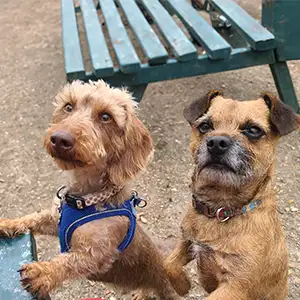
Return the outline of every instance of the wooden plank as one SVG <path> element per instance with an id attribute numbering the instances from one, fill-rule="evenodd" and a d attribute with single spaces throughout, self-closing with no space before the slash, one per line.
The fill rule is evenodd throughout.
<path id="1" fill-rule="evenodd" d="M 69 80 L 76 79 L 74 78 L 80 79 L 84 78 L 85 75 L 83 59 L 81 49 L 78 30 L 76 17 L 75 12 L 74 4 L 73 0 L 61 0 L 62 27 L 62 35 L 64 55 L 65 65 L 65 71 Z"/>
<path id="2" fill-rule="evenodd" d="M 180 0 L 165 0 L 164 2 L 166 6 L 170 11 L 174 11 L 176 14 L 178 16 L 194 38 L 202 47 L 208 54 L 212 59 L 219 59 L 223 58 L 225 59 L 229 57 L 231 52 L 231 46 L 206 22 L 188 2 Z"/>
<path id="3" fill-rule="evenodd" d="M 208 0 L 210 4 L 220 12 L 238 29 L 241 34 L 247 41 L 252 48 L 256 50 L 262 51 L 270 49 L 274 49 L 276 45 L 274 36 L 256 20 L 253 18 L 235 2 L 231 0 Z"/>
<path id="4" fill-rule="evenodd" d="M 263 51 L 263 52 L 254 51 L 250 48 L 240 48 L 238 49 L 233 49 L 230 58 L 226 60 L 213 60 L 208 57 L 208 55 L 200 55 L 197 60 L 193 60 L 183 63 L 175 59 L 169 59 L 166 64 L 153 66 L 146 64 L 142 65 L 141 70 L 135 74 L 131 75 L 126 75 L 116 69 L 114 77 L 107 78 L 107 81 L 114 86 L 131 85 L 138 85 L 162 81 L 202 75 L 238 69 L 274 63 L 275 61 L 274 51 L 272 50 Z M 95 76 L 91 73 L 87 73 L 86 81 L 90 79 L 95 80 Z"/>
<path id="5" fill-rule="evenodd" d="M 166 41 L 172 50 L 172 51 L 176 58 L 180 61 L 186 61 L 194 59 L 197 57 L 197 50 L 191 42 L 177 25 L 171 16 L 161 4 L 156 0 L 138 0 L 143 5 L 147 12 L 156 23 Z"/>
<path id="6" fill-rule="evenodd" d="M 105 20 L 108 31 L 121 71 L 125 73 L 132 73 L 137 72 L 140 68 L 140 61 L 132 44 L 129 38 L 115 4 L 113 0 L 99 0 L 100 7 L 102 11 L 103 16 Z"/>
<path id="7" fill-rule="evenodd" d="M 83 19 L 91 59 L 93 70 L 98 77 L 103 77 L 113 75 L 114 72 L 113 67 L 113 63 L 111 58 L 109 52 L 102 29 L 101 25 L 100 25 L 95 5 L 93 0 L 80 0 L 80 3 Z"/>
<path id="8" fill-rule="evenodd" d="M 156 35 L 152 28 L 147 21 L 139 8 L 134 0 L 117 0 L 117 2 L 122 9 L 134 33 L 146 56 L 148 60 L 149 64 L 158 64 L 166 62 L 168 54 L 159 39 Z"/>

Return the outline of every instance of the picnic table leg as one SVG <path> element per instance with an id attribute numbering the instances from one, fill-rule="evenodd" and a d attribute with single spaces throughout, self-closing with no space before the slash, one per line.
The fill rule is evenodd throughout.
<path id="1" fill-rule="evenodd" d="M 291 106 L 295 111 L 299 113 L 300 111 L 299 105 L 296 94 L 294 88 L 292 79 L 286 62 L 277 62 L 275 63 L 270 65 L 270 67 L 280 98 L 284 103 Z"/>
<path id="2" fill-rule="evenodd" d="M 128 87 L 129 91 L 133 93 L 133 97 L 135 98 L 135 101 L 139 102 L 141 101 L 145 91 L 147 87 L 147 84 L 143 84 L 143 85 L 134 86 L 130 86 Z"/>

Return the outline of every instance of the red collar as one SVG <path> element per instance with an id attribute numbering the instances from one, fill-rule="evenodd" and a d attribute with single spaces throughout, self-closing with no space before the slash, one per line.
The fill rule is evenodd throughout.
<path id="1" fill-rule="evenodd" d="M 241 208 L 223 207 L 217 209 L 213 209 L 210 207 L 204 202 L 200 201 L 194 194 L 192 197 L 192 204 L 193 206 L 199 213 L 204 215 L 209 218 L 216 218 L 220 222 L 225 222 L 234 217 L 240 215 L 244 214 L 249 211 L 250 211 L 259 206 L 262 202 L 261 200 L 255 200 L 251 202 L 245 206 Z"/>

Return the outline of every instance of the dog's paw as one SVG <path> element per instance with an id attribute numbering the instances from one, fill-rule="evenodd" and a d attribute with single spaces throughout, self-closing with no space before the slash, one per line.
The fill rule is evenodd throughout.
<path id="1" fill-rule="evenodd" d="M 151 299 L 147 293 L 142 290 L 137 290 L 139 291 L 134 291 L 136 292 L 132 293 L 131 300 L 147 300 Z"/>
<path id="2" fill-rule="evenodd" d="M 19 271 L 21 276 L 21 283 L 26 291 L 34 295 L 41 297 L 45 296 L 56 286 L 51 281 L 51 277 L 49 271 L 45 262 L 37 262 L 29 264 L 23 265 Z"/>
<path id="3" fill-rule="evenodd" d="M 26 229 L 24 228 L 20 228 L 20 226 L 18 226 L 16 221 L 15 220 L 5 219 L 0 219 L 0 237 L 14 237 L 26 232 Z"/>

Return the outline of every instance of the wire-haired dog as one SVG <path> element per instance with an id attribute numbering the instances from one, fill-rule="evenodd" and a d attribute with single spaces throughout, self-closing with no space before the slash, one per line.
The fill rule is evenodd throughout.
<path id="1" fill-rule="evenodd" d="M 169 282 L 168 277 L 163 267 L 162 259 L 156 248 L 150 239 L 136 223 L 134 206 L 140 203 L 140 199 L 130 191 L 129 182 L 135 178 L 139 172 L 145 168 L 153 151 L 152 140 L 147 130 L 135 114 L 131 95 L 124 90 L 111 88 L 102 81 L 86 83 L 76 81 L 71 84 L 66 85 L 56 98 L 56 103 L 52 123 L 45 138 L 45 148 L 61 169 L 70 171 L 70 184 L 57 193 L 61 200 L 60 213 L 56 211 L 44 211 L 13 220 L 0 219 L 0 236 L 15 236 L 29 230 L 35 234 L 59 235 L 63 254 L 58 255 L 51 261 L 28 264 L 23 266 L 20 271 L 24 287 L 31 292 L 43 296 L 66 280 L 82 277 L 113 284 L 125 291 L 139 290 L 134 299 L 145 299 L 148 291 L 153 292 L 162 299 L 174 299 L 178 297 Z"/>
<path id="2" fill-rule="evenodd" d="M 245 101 L 235 101 L 224 97 L 221 91 L 217 90 L 194 102 L 184 110 L 184 115 L 192 128 L 190 147 L 195 166 L 192 178 L 192 204 L 182 222 L 182 240 L 167 260 L 165 264 L 173 286 L 180 295 L 186 294 L 191 286 L 183 270 L 183 266 L 193 259 L 197 259 L 200 281 L 205 290 L 210 294 L 206 300 L 285 300 L 287 295 L 287 253 L 284 236 L 276 210 L 276 203 L 272 185 L 275 166 L 275 150 L 279 138 L 295 130 L 300 124 L 300 117 L 271 94 L 265 92 L 259 100 Z"/>

